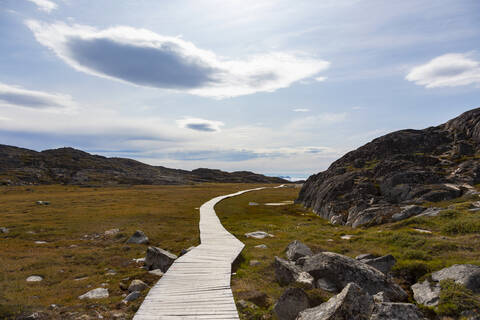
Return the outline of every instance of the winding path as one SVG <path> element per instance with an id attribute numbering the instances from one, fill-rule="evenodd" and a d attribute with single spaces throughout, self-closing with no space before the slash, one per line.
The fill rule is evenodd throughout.
<path id="1" fill-rule="evenodd" d="M 203 204 L 200 208 L 200 236 L 201 244 L 176 260 L 165 274 L 149 292 L 133 319 L 138 320 L 181 319 L 239 319 L 238 314 L 230 286 L 231 270 L 231 265 L 243 249 L 244 244 L 227 231 L 222 225 L 214 210 L 214 206 L 219 202 L 227 198 L 235 196 L 251 191 L 261 190 L 265 188 L 256 188 L 214 198 Z"/>

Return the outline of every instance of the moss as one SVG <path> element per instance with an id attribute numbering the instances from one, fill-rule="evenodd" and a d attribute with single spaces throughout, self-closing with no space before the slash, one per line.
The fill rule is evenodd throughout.
<path id="1" fill-rule="evenodd" d="M 445 224 L 442 228 L 442 232 L 449 235 L 460 235 L 476 233 L 480 233 L 480 221 L 470 218 L 462 218 L 460 219 L 456 219 Z"/>
<path id="2" fill-rule="evenodd" d="M 460 316 L 463 311 L 467 311 L 476 309 L 480 309 L 480 302 L 478 298 L 474 295 L 472 291 L 468 289 L 464 286 L 460 284 L 456 283 L 452 280 L 444 280 L 440 282 L 441 290 L 439 304 L 436 309 L 437 314 L 441 315 L 450 316 Z"/>

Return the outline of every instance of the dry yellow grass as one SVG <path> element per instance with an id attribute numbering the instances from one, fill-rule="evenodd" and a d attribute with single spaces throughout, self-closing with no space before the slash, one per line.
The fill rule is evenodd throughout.
<path id="1" fill-rule="evenodd" d="M 185 186 L 150 186 L 89 188 L 70 186 L 58 186 L 0 187 L 0 227 L 7 227 L 10 231 L 5 234 L 0 233 L 0 318 L 8 318 L 23 311 L 28 312 L 47 309 L 49 305 L 56 304 L 61 307 L 48 316 L 66 319 L 74 319 L 84 314 L 94 315 L 98 312 L 109 317 L 109 312 L 116 309 L 124 293 L 118 285 L 123 282 L 128 284 L 131 279 L 139 278 L 151 285 L 158 279 L 139 267 L 131 259 L 144 257 L 147 245 L 126 245 L 125 240 L 138 229 L 144 231 L 150 239 L 150 244 L 163 248 L 178 255 L 182 249 L 198 244 L 198 207 L 212 197 L 258 186 L 250 184 L 201 184 Z M 111 298 L 95 301 L 78 300 L 78 296 L 94 288 L 100 287 L 103 282 L 109 290 Z M 120 309 L 130 317 L 139 305 L 138 301 Z M 42 276 L 44 280 L 37 283 L 28 283 L 25 279 L 32 275 Z M 105 231 L 114 228 L 121 229 L 115 237 L 104 236 Z M 51 205 L 37 205 L 38 200 L 49 201 Z M 116 275 L 105 275 L 111 269 L 115 270 Z M 46 244 L 35 244 L 35 241 L 46 241 Z M 82 281 L 75 278 L 87 278 Z"/>

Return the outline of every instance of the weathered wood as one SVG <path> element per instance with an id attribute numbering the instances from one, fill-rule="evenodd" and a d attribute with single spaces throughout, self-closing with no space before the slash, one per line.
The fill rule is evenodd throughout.
<path id="1" fill-rule="evenodd" d="M 237 310 L 234 301 L 230 285 L 231 273 L 231 265 L 243 249 L 244 244 L 227 231 L 222 225 L 214 210 L 214 206 L 219 202 L 227 198 L 263 188 L 256 188 L 214 198 L 203 204 L 200 208 L 200 236 L 201 244 L 176 260 L 170 268 L 150 291 L 134 317 L 133 320 L 184 319 L 239 319 Z"/>

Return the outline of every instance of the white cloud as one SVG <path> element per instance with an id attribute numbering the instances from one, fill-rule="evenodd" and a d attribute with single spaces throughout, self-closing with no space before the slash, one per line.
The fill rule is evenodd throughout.
<path id="1" fill-rule="evenodd" d="M 61 111 L 73 110 L 75 107 L 72 98 L 68 95 L 56 93 L 50 93 L 39 91 L 25 89 L 21 87 L 0 83 L 0 106 L 7 107 L 16 107 L 47 110 L 54 111 L 54 110 Z"/>
<path id="2" fill-rule="evenodd" d="M 443 87 L 451 87 L 475 84 L 480 85 L 480 62 L 474 60 L 467 54 L 452 53 L 440 56 L 433 59 L 427 63 L 413 68 L 406 77 L 407 80 L 414 82 L 418 85 L 424 86 L 428 88 Z"/>
<path id="3" fill-rule="evenodd" d="M 38 9 L 45 12 L 49 13 L 53 10 L 57 9 L 57 4 L 51 1 L 47 0 L 27 0 L 37 5 Z"/>
<path id="4" fill-rule="evenodd" d="M 318 82 L 322 82 L 327 80 L 327 77 L 321 76 L 319 77 L 315 77 L 314 79 Z"/>
<path id="5" fill-rule="evenodd" d="M 193 130 L 207 132 L 220 132 L 221 130 L 220 126 L 224 126 L 224 123 L 219 121 L 215 121 L 197 118 L 187 118 L 185 119 L 177 120 L 176 122 L 180 128 L 187 128 Z"/>
<path id="6" fill-rule="evenodd" d="M 223 58 L 210 51 L 198 48 L 192 43 L 176 37 L 163 36 L 148 30 L 122 26 L 99 30 L 92 27 L 79 25 L 68 25 L 64 23 L 46 24 L 31 20 L 26 22 L 39 42 L 52 50 L 64 61 L 77 70 L 90 74 L 143 86 L 161 88 L 190 93 L 196 95 L 217 98 L 224 98 L 252 94 L 258 92 L 272 92 L 278 89 L 288 87 L 298 81 L 316 76 L 329 67 L 329 62 L 303 55 L 277 52 L 251 56 L 241 60 Z"/>
<path id="7" fill-rule="evenodd" d="M 294 112 L 308 112 L 311 110 L 307 108 L 297 108 L 292 110 Z"/>

